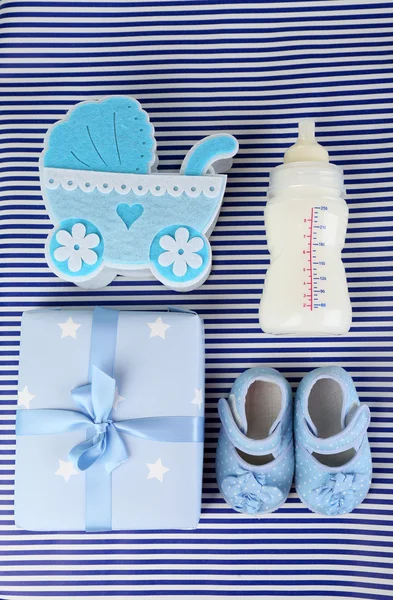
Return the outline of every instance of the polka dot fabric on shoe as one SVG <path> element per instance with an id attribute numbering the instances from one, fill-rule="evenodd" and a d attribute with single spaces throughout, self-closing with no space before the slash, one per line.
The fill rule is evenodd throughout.
<path id="1" fill-rule="evenodd" d="M 219 488 L 226 501 L 234 510 L 251 515 L 258 515 L 274 511 L 284 503 L 289 493 L 293 479 L 294 465 L 292 399 L 291 388 L 285 379 L 274 369 L 254 368 L 245 372 L 236 380 L 228 400 L 221 399 L 219 403 L 219 411 L 222 427 L 219 437 L 216 460 L 216 471 Z"/>
<path id="2" fill-rule="evenodd" d="M 313 511 L 324 515 L 335 516 L 349 513 L 363 501 L 367 494 L 371 484 L 372 470 L 371 456 L 367 433 L 370 417 L 369 407 L 360 403 L 352 379 L 346 371 L 338 367 L 328 367 L 314 370 L 303 379 L 297 391 L 295 405 L 295 422 L 296 470 L 295 479 L 297 491 L 302 501 Z"/>

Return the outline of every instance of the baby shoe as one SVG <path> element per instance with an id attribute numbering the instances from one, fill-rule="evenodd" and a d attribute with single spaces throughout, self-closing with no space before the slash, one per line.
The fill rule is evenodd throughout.
<path id="1" fill-rule="evenodd" d="M 360 403 L 352 379 L 344 369 L 337 367 L 327 367 L 314 370 L 305 376 L 298 388 L 295 404 L 295 422 L 296 470 L 295 479 L 297 492 L 304 504 L 313 511 L 325 515 L 336 515 L 349 513 L 362 502 L 368 492 L 371 483 L 372 469 L 371 455 L 367 434 L 367 430 L 370 420 L 370 412 L 368 406 Z"/>
<path id="2" fill-rule="evenodd" d="M 276 370 L 268 368 L 253 368 L 244 372 L 235 382 L 228 400 L 220 399 L 218 408 L 222 426 L 219 438 L 216 459 L 216 471 L 219 488 L 227 503 L 238 512 L 253 514 L 269 513 L 277 509 L 285 502 L 292 485 L 294 466 L 293 431 L 293 410 L 292 391 L 287 381 Z"/>

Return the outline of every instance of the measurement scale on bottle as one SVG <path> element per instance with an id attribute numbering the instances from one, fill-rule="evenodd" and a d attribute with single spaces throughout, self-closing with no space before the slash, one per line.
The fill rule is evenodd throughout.
<path id="1" fill-rule="evenodd" d="M 324 212 L 328 210 L 326 206 L 316 206 L 311 208 L 309 217 L 304 218 L 304 222 L 306 230 L 304 236 L 305 246 L 303 250 L 303 254 L 305 262 L 303 269 L 304 276 L 303 285 L 305 290 L 303 294 L 303 308 L 312 311 L 319 308 L 326 308 L 326 303 L 324 297 L 327 278 L 325 274 L 326 272 L 326 264 L 322 257 L 325 254 L 320 250 L 325 247 L 324 237 L 324 231 L 327 227 L 324 223 Z"/>

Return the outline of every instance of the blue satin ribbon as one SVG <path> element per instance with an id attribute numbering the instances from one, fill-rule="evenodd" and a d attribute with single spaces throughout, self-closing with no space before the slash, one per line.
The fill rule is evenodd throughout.
<path id="1" fill-rule="evenodd" d="M 97 307 L 93 314 L 92 334 L 89 375 L 92 383 L 75 388 L 71 393 L 78 410 L 51 409 L 17 410 L 16 435 L 38 435 L 64 433 L 79 430 L 86 430 L 86 440 L 70 450 L 69 458 L 78 469 L 86 472 L 86 531 L 103 531 L 112 529 L 112 507 L 111 472 L 128 459 L 128 452 L 123 438 L 124 434 L 155 441 L 170 442 L 203 442 L 204 428 L 204 419 L 200 417 L 148 417 L 116 421 L 111 418 L 112 407 L 115 396 L 116 384 L 113 373 L 116 343 L 118 312 Z"/>

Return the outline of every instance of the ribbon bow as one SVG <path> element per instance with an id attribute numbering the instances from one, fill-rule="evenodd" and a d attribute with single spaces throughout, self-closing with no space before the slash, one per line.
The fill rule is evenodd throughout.
<path id="1" fill-rule="evenodd" d="M 203 417 L 150 417 L 116 421 L 108 418 L 112 409 L 116 385 L 115 380 L 97 367 L 92 366 L 91 384 L 84 385 L 74 389 L 71 394 L 80 411 L 60 409 L 19 410 L 17 416 L 17 435 L 30 435 L 63 433 L 78 430 L 87 430 L 87 439 L 70 450 L 69 458 L 78 469 L 83 471 L 88 469 L 99 460 L 108 475 L 128 458 L 128 452 L 121 434 L 123 433 L 150 440 L 170 442 L 203 442 Z"/>
<path id="2" fill-rule="evenodd" d="M 79 417 L 80 423 L 84 425 L 87 430 L 91 429 L 91 436 L 70 451 L 69 458 L 79 470 L 84 471 L 93 465 L 98 459 L 102 460 L 107 473 L 111 472 L 128 458 L 128 452 L 119 431 L 126 431 L 131 421 L 115 422 L 109 418 L 114 401 L 116 384 L 114 379 L 93 365 L 91 384 L 84 385 L 74 389 L 71 393 L 74 401 L 80 410 Z"/>

